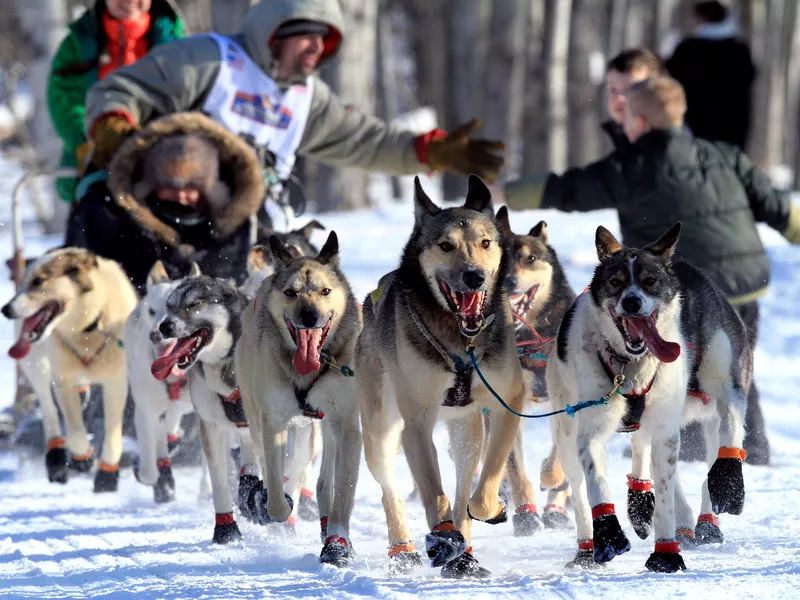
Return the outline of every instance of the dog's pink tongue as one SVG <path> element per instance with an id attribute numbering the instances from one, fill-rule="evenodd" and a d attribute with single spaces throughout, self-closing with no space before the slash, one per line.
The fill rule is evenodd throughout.
<path id="1" fill-rule="evenodd" d="M 296 349 L 293 359 L 293 364 L 298 373 L 303 376 L 308 375 L 320 369 L 321 365 L 319 356 L 322 337 L 322 328 L 316 328 L 312 329 L 296 329 Z"/>
<path id="2" fill-rule="evenodd" d="M 175 342 L 169 346 L 162 356 L 155 360 L 151 366 L 151 372 L 156 379 L 160 381 L 164 380 L 172 373 L 173 369 L 181 358 L 190 352 L 195 342 L 194 337 L 189 337 Z"/>
<path id="3" fill-rule="evenodd" d="M 657 329 L 654 316 L 629 319 L 629 323 L 637 332 L 641 336 L 650 352 L 660 361 L 666 363 L 674 362 L 680 356 L 681 348 L 678 343 L 665 341 L 661 336 Z"/>
<path id="4" fill-rule="evenodd" d="M 477 317 L 481 306 L 481 301 L 482 293 L 470 292 L 464 292 L 462 295 L 461 312 L 468 317 Z"/>
<path id="5" fill-rule="evenodd" d="M 30 333 L 36 329 L 41 323 L 45 315 L 41 311 L 25 319 L 18 339 L 14 345 L 8 351 L 9 356 L 15 360 L 19 360 L 25 357 L 30 351 L 32 344 L 30 340 Z"/>
<path id="6" fill-rule="evenodd" d="M 172 340 L 163 347 L 159 355 L 159 358 L 163 358 L 171 354 L 177 344 L 177 340 Z M 176 366 L 174 366 L 169 374 L 175 377 L 182 377 L 184 373 Z"/>

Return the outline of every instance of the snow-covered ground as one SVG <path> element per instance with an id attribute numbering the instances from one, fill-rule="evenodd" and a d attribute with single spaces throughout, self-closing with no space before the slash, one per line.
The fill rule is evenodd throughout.
<path id="1" fill-rule="evenodd" d="M 151 490 L 136 483 L 130 470 L 123 471 L 117 496 L 93 496 L 91 478 L 74 477 L 65 487 L 47 483 L 41 459 L 21 462 L 17 481 L 0 483 L 0 598 L 348 598 L 360 596 L 395 598 L 460 596 L 473 598 L 524 597 L 667 598 L 797 598 L 800 578 L 800 403 L 796 395 L 800 385 L 800 251 L 787 246 L 776 233 L 763 229 L 773 266 L 773 285 L 762 305 L 762 328 L 755 368 L 773 449 L 773 468 L 745 467 L 748 501 L 741 517 L 722 516 L 725 544 L 683 552 L 688 571 L 674 575 L 651 574 L 643 568 L 654 540 L 639 541 L 624 516 L 620 518 L 634 548 L 598 572 L 568 572 L 562 567 L 575 553 L 574 532 L 547 533 L 531 538 L 514 538 L 511 523 L 493 527 L 479 522 L 473 526 L 475 555 L 494 575 L 483 581 L 448 581 L 429 567 L 409 577 L 389 577 L 386 566 L 386 529 L 379 488 L 362 462 L 351 536 L 358 556 L 352 568 L 340 570 L 318 564 L 318 524 L 300 521 L 293 536 L 279 527 L 259 528 L 240 521 L 244 542 L 224 548 L 212 544 L 213 508 L 208 500 L 198 500 L 199 472 L 196 468 L 177 469 L 178 500 L 170 505 L 154 506 Z M 380 275 L 394 267 L 411 228 L 412 210 L 407 202 L 370 212 L 326 216 L 320 219 L 339 234 L 345 270 L 359 298 L 371 290 Z M 593 250 L 594 229 L 601 223 L 617 231 L 616 216 L 608 211 L 579 216 L 539 212 L 512 214 L 512 226 L 521 232 L 544 218 L 574 287 L 581 290 L 587 284 L 595 260 Z M 620 514 L 624 512 L 629 461 L 621 456 L 628 440 L 620 434 L 610 445 L 609 469 Z M 550 443 L 546 422 L 524 422 L 529 474 L 534 481 Z M 694 506 L 699 507 L 703 465 L 680 463 L 681 474 Z M 406 508 L 418 548 L 424 548 L 425 520 L 421 505 L 411 501 Z M 13 363 L 6 357 L 0 358 L 1 407 L 13 398 Z M 454 475 L 443 430 L 436 433 L 446 490 L 454 489 Z M 399 480 L 409 492 L 413 485 L 404 457 L 398 459 Z M 0 349 L 12 344 L 11 325 L 0 321 Z M 30 254 L 57 242 L 30 237 Z M 0 248 L 10 248 L 7 229 L 0 229 Z M 0 302 L 12 294 L 10 283 L 1 283 Z M 0 177 L 0 196 L 8 191 L 10 177 Z M 325 241 L 321 231 L 315 241 Z"/>

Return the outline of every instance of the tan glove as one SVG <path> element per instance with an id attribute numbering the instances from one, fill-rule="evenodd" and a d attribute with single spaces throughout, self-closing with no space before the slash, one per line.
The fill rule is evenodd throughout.
<path id="1" fill-rule="evenodd" d="M 92 158 L 92 163 L 100 169 L 106 169 L 114 154 L 118 148 L 128 136 L 139 129 L 138 125 L 131 124 L 126 118 L 116 115 L 109 115 L 96 122 L 93 129 L 94 145 L 94 150 Z"/>
<path id="2" fill-rule="evenodd" d="M 428 164 L 433 170 L 444 170 L 466 176 L 473 174 L 477 175 L 488 183 L 495 182 L 504 163 L 502 153 L 505 149 L 504 143 L 495 141 L 471 138 L 470 134 L 481 126 L 480 119 L 474 119 L 469 122 L 459 126 L 444 138 L 431 140 L 427 146 Z"/>
<path id="3" fill-rule="evenodd" d="M 783 236 L 791 243 L 794 245 L 800 244 L 800 207 L 794 204 L 793 203 L 790 210 L 789 223 L 787 229 L 783 232 Z"/>
<path id="4" fill-rule="evenodd" d="M 88 165 L 88 158 L 93 148 L 93 143 L 90 141 L 86 141 L 77 147 L 75 151 L 77 173 L 79 177 L 83 176 Z"/>

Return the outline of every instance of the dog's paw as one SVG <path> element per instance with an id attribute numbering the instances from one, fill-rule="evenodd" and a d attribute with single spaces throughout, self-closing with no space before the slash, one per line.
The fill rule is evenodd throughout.
<path id="1" fill-rule="evenodd" d="M 481 566 L 471 553 L 465 552 L 453 560 L 445 564 L 441 571 L 442 577 L 455 579 L 474 578 L 484 578 L 490 576 L 491 572 L 487 569 Z"/>
<path id="2" fill-rule="evenodd" d="M 565 507 L 557 506 L 551 506 L 546 508 L 542 516 L 542 521 L 545 529 L 552 530 L 562 530 L 571 529 L 573 526 Z"/>
<path id="3" fill-rule="evenodd" d="M 683 528 L 676 530 L 676 541 L 679 543 L 680 547 L 685 549 L 695 547 L 697 544 L 695 537 L 695 533 L 692 529 L 686 528 Z"/>
<path id="4" fill-rule="evenodd" d="M 594 557 L 594 553 L 592 549 L 587 549 L 579 548 L 574 558 L 565 564 L 565 568 L 570 569 L 596 569 L 606 567 L 605 563 L 597 563 Z"/>
<path id="5" fill-rule="evenodd" d="M 69 462 L 69 468 L 78 473 L 85 474 L 91 472 L 94 466 L 94 458 L 91 451 L 85 455 L 79 456 L 72 455 Z"/>
<path id="6" fill-rule="evenodd" d="M 45 463 L 49 482 L 65 484 L 68 480 L 69 474 L 67 453 L 65 447 L 57 447 L 48 450 L 45 459 Z"/>
<path id="7" fill-rule="evenodd" d="M 627 498 L 627 509 L 629 520 L 635 532 L 640 539 L 645 539 L 651 534 L 653 526 L 653 518 L 655 506 L 655 496 L 651 489 L 650 482 L 646 481 L 633 479 L 629 477 L 629 486 Z"/>
<path id="8" fill-rule="evenodd" d="M 118 466 L 111 466 L 101 461 L 100 466 L 95 474 L 94 485 L 94 493 L 114 493 L 118 491 L 119 473 Z"/>
<path id="9" fill-rule="evenodd" d="M 481 521 L 493 525 L 504 523 L 508 520 L 508 515 L 507 506 L 504 500 L 500 497 L 498 497 L 498 503 L 500 507 L 495 516 L 484 519 L 473 515 L 468 504 L 467 508 L 468 516 L 472 519 Z"/>
<path id="10" fill-rule="evenodd" d="M 247 516 L 248 520 L 260 525 L 266 525 L 275 522 L 285 522 L 291 514 L 293 507 L 293 500 L 288 494 L 284 493 L 285 500 L 288 505 L 288 512 L 285 518 L 279 519 L 273 519 L 270 515 L 267 490 L 263 488 L 263 483 L 259 479 L 257 483 L 251 486 L 245 503 L 245 510 L 241 511 Z"/>
<path id="11" fill-rule="evenodd" d="M 703 514 L 698 517 L 698 522 L 695 529 L 695 543 L 699 545 L 715 544 L 724 542 L 724 536 L 720 528 L 718 519 L 712 514 Z"/>
<path id="12" fill-rule="evenodd" d="M 415 549 L 413 544 L 408 542 L 401 542 L 393 545 L 389 552 L 389 573 L 394 576 L 401 575 L 406 575 L 424 566 L 421 555 Z"/>
<path id="13" fill-rule="evenodd" d="M 321 563 L 333 565 L 340 568 L 346 567 L 352 561 L 353 555 L 353 548 L 349 541 L 339 536 L 331 535 L 325 541 L 319 559 Z"/>
<path id="14" fill-rule="evenodd" d="M 679 552 L 679 546 L 678 542 L 670 540 L 658 540 L 656 543 L 656 549 L 647 560 L 645 565 L 648 570 L 661 573 L 674 573 L 680 570 L 685 570 L 686 566 Z"/>
<path id="15" fill-rule="evenodd" d="M 319 519 L 319 513 L 318 504 L 313 499 L 309 490 L 301 490 L 301 493 L 298 504 L 298 509 L 297 514 L 300 519 L 308 521 L 315 521 Z"/>
<path id="16" fill-rule="evenodd" d="M 258 477 L 254 475 L 242 474 L 239 478 L 238 492 L 237 497 L 237 505 L 242 516 L 249 521 L 256 521 L 255 514 L 251 514 L 249 499 L 254 488 L 261 489 L 262 484 Z"/>
<path id="17" fill-rule="evenodd" d="M 513 516 L 513 521 L 514 535 L 518 537 L 524 537 L 534 535 L 542 530 L 544 526 L 535 506 L 530 504 L 517 506 L 516 512 Z"/>
<path id="18" fill-rule="evenodd" d="M 213 542 L 217 544 L 226 544 L 242 540 L 241 533 L 236 523 L 232 513 L 217 513 L 213 539 Z"/>
<path id="19" fill-rule="evenodd" d="M 593 530 L 594 558 L 596 562 L 601 563 L 607 562 L 631 549 L 630 543 L 622 530 L 617 517 L 613 511 L 613 505 L 600 505 L 593 508 Z"/>
<path id="20" fill-rule="evenodd" d="M 176 496 L 175 489 L 175 481 L 171 470 L 171 466 L 159 466 L 159 476 L 154 486 L 154 501 L 156 504 L 167 503 L 175 500 Z"/>
<path id="21" fill-rule="evenodd" d="M 745 499 L 745 490 L 742 469 L 743 458 L 723 457 L 725 458 L 717 458 L 708 473 L 707 484 L 714 514 L 728 513 L 734 515 L 739 515 L 743 510 Z M 727 450 L 737 450 L 733 449 L 721 448 L 720 453 Z"/>
<path id="22" fill-rule="evenodd" d="M 456 529 L 451 521 L 446 521 L 434 527 L 432 532 L 426 535 L 426 551 L 429 558 L 431 559 L 433 567 L 441 567 L 455 559 L 465 552 L 467 548 L 467 544 L 461 532 Z"/>

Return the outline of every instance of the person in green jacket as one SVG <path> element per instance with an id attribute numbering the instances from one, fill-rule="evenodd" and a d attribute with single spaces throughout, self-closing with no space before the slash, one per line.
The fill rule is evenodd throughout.
<path id="1" fill-rule="evenodd" d="M 116 69 L 134 62 L 146 54 L 153 47 L 185 36 L 184 24 L 179 12 L 172 0 L 97 0 L 94 6 L 69 25 L 69 34 L 62 42 L 52 62 L 47 91 L 48 108 L 55 130 L 63 142 L 62 167 L 83 168 L 90 149 L 84 130 L 85 97 L 89 88 Z M 55 183 L 59 195 L 65 202 L 73 202 L 76 178 L 59 178 Z"/>
<path id="2" fill-rule="evenodd" d="M 766 293 L 770 275 L 769 261 L 756 227 L 757 222 L 765 223 L 780 233 L 792 244 L 800 244 L 800 208 L 793 203 L 790 194 L 774 189 L 769 178 L 736 146 L 694 138 L 683 128 L 686 100 L 682 86 L 669 76 L 658 76 L 632 85 L 625 94 L 624 129 L 631 144 L 586 167 L 570 169 L 561 175 L 552 173 L 505 183 L 503 196 L 510 208 L 517 210 L 542 208 L 581 212 L 612 208 L 617 209 L 624 246 L 640 248 L 650 244 L 678 220 L 684 224 L 675 255 L 704 270 L 726 295 L 745 323 L 755 344 L 759 318 L 757 299 Z M 745 446 L 750 464 L 769 464 L 769 450 L 757 389 L 753 383 L 748 398 Z"/>

